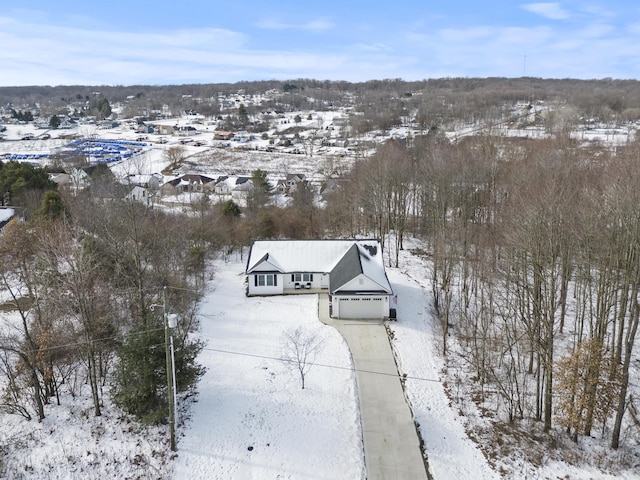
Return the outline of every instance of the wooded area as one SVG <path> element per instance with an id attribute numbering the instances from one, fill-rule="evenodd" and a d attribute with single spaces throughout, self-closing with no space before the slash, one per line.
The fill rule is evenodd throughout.
<path id="1" fill-rule="evenodd" d="M 2 308 L 18 312 L 20 319 L 11 333 L 0 336 L 0 370 L 9 384 L 2 397 L 2 409 L 29 418 L 44 418 L 44 404 L 55 400 L 62 385 L 71 392 L 83 382 L 90 384 L 96 416 L 109 378 L 115 379 L 114 399 L 125 410 L 151 422 L 165 421 L 166 401 L 162 317 L 162 287 L 168 286 L 170 311 L 178 314 L 179 390 L 189 390 L 202 372 L 194 360 L 201 346 L 192 335 L 197 326 L 197 302 L 208 276 L 208 258 L 240 251 L 255 238 L 347 238 L 370 235 L 382 239 L 390 266 L 401 268 L 399 253 L 409 237 L 421 240 L 423 247 L 411 252 L 428 260 L 424 276 L 431 281 L 435 312 L 441 322 L 441 352 L 451 365 L 459 365 L 474 394 L 472 399 L 494 424 L 513 429 L 533 423 L 544 433 L 559 425 L 575 443 L 598 430 L 614 450 L 624 443 L 623 419 L 637 436 L 640 423 L 637 400 L 629 391 L 637 382 L 637 333 L 640 320 L 640 143 L 636 139 L 616 148 L 600 143 L 583 144 L 571 134 L 577 124 L 627 125 L 640 119 L 640 83 L 636 81 L 596 80 L 590 81 L 523 79 L 446 79 L 412 82 L 393 80 L 356 84 L 302 80 L 287 83 L 287 103 L 272 106 L 294 110 L 341 103 L 359 114 L 349 117 L 353 136 L 415 120 L 425 134 L 385 142 L 371 157 L 357 157 L 351 170 L 335 179 L 337 186 L 320 208 L 309 189 L 298 188 L 285 208 L 271 205 L 265 172 L 254 171 L 255 190 L 243 209 L 232 202 L 214 206 L 206 201 L 192 205 L 188 215 L 169 213 L 112 195 L 96 195 L 97 187 L 78 196 L 42 197 L 45 184 L 20 190 L 28 221 L 11 223 L 0 238 L 0 280 L 11 298 Z M 444 134 L 444 126 L 504 120 L 515 102 L 555 102 L 563 105 L 563 114 L 541 120 L 549 137 L 542 139 L 510 138 L 488 132 L 451 141 Z M 283 86 L 276 81 L 228 85 L 153 87 L 99 87 L 111 99 L 133 95 L 128 108 L 141 113 L 172 102 L 183 108 L 193 106 L 183 93 L 214 99 L 208 105 L 196 104 L 200 112 L 217 113 L 216 92 L 228 90 L 262 91 Z M 97 87 L 0 88 L 2 103 L 61 98 L 47 104 L 53 114 L 74 95 L 87 95 Z M 117 192 L 115 178 L 104 179 L 103 191 Z M 6 163 L 0 174 L 16 171 Z"/>
<path id="2" fill-rule="evenodd" d="M 326 209 L 337 223 L 334 231 L 356 235 L 371 232 L 384 239 L 391 266 L 397 266 L 404 236 L 420 237 L 426 243 L 423 251 L 414 253 L 428 257 L 435 307 L 442 323 L 442 354 L 461 357 L 477 390 L 479 403 L 501 421 L 511 424 L 527 418 L 541 421 L 545 432 L 557 421 L 575 440 L 599 427 L 610 435 L 612 449 L 619 447 L 622 416 L 637 409 L 628 393 L 630 368 L 639 321 L 640 253 L 639 145 L 634 143 L 611 154 L 604 149 L 584 151 L 576 142 L 559 135 L 549 141 L 513 140 L 474 136 L 455 146 L 436 137 L 418 139 L 411 145 L 390 142 L 372 158 L 357 164 L 335 202 Z"/>

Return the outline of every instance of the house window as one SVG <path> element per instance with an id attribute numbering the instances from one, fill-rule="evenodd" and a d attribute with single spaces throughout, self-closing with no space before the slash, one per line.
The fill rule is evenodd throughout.
<path id="1" fill-rule="evenodd" d="M 292 274 L 292 280 L 295 282 L 309 282 L 313 281 L 313 274 L 309 273 L 294 273 L 296 274 Z"/>
<path id="2" fill-rule="evenodd" d="M 255 276 L 255 286 L 277 286 L 277 276 L 274 274 L 259 274 Z"/>

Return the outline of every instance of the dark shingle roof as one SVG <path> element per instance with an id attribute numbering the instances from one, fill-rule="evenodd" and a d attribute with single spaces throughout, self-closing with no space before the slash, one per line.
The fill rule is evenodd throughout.
<path id="1" fill-rule="evenodd" d="M 329 291 L 333 292 L 359 275 L 363 273 L 358 246 L 354 243 L 350 249 L 343 256 L 330 273 L 330 280 Z"/>

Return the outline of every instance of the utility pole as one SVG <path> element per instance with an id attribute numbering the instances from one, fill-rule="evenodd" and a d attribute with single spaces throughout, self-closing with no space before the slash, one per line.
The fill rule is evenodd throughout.
<path id="1" fill-rule="evenodd" d="M 172 360 L 173 356 L 172 345 L 172 335 L 170 343 L 169 320 L 169 316 L 167 312 L 168 305 L 167 296 L 167 287 L 163 286 L 163 314 L 165 334 L 166 361 L 167 381 L 168 391 L 167 396 L 169 407 L 170 451 L 177 451 L 175 432 L 175 392 L 173 364 Z"/>

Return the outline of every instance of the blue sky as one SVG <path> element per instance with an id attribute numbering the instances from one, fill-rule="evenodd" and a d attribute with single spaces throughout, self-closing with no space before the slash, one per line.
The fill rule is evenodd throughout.
<path id="1" fill-rule="evenodd" d="M 213 1 L 201 0 L 20 1 L 0 0 L 0 86 L 77 84 L 108 85 L 206 83 L 305 78 L 356 81 L 390 78 L 413 80 L 446 77 L 532 76 L 547 78 L 640 78 L 640 2 L 617 0 L 534 2 L 495 0 L 488 2 L 469 1 L 357 0 L 239 0 Z"/>

